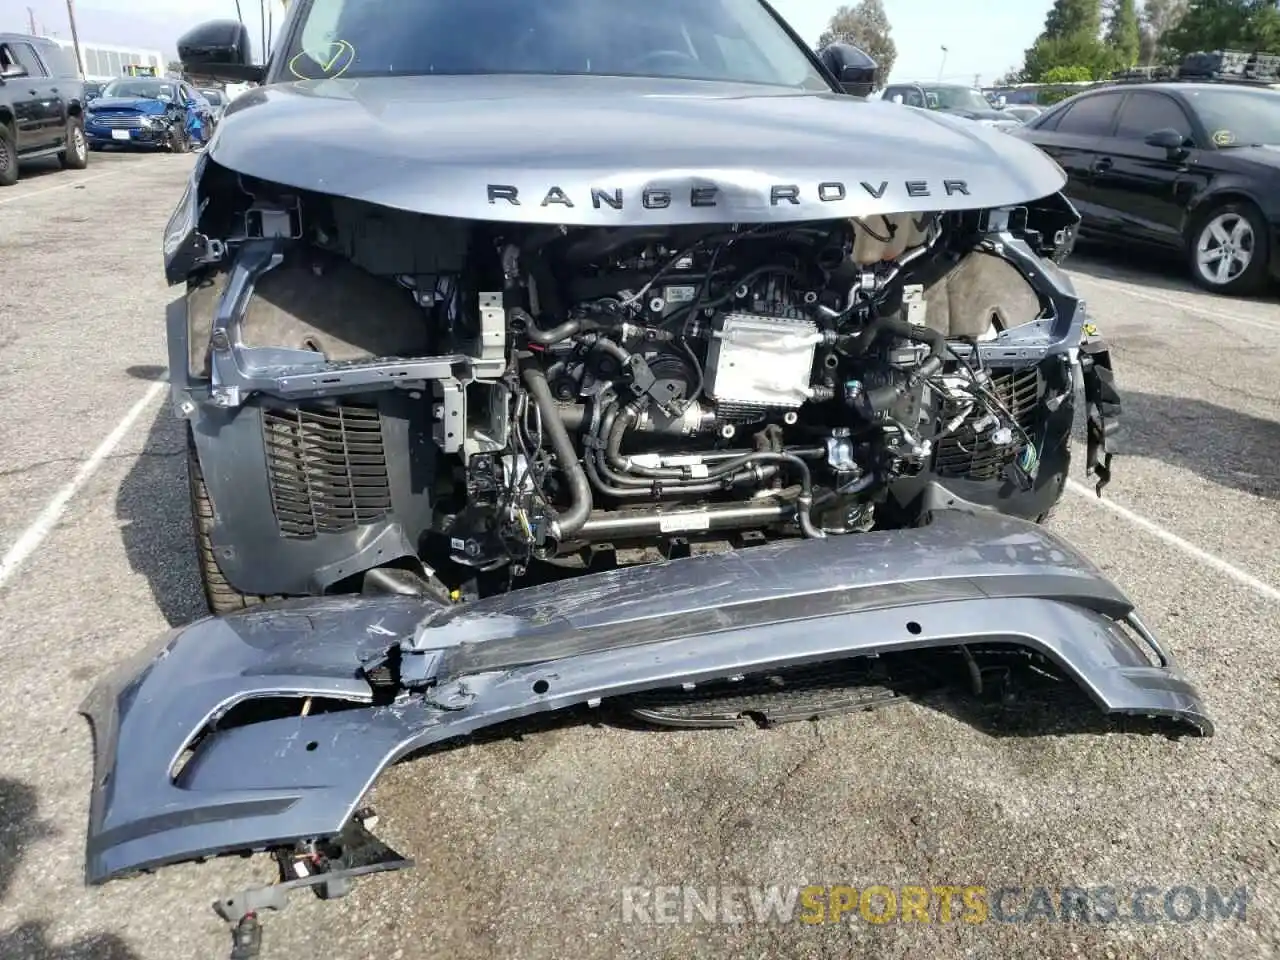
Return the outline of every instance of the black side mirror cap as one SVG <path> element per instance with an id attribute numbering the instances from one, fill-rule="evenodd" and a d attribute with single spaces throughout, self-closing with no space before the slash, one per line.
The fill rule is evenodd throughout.
<path id="1" fill-rule="evenodd" d="M 1186 148 L 1186 142 L 1183 134 L 1171 128 L 1153 131 L 1143 139 L 1146 144 L 1157 148 L 1166 150 L 1170 155 L 1185 154 Z"/>
<path id="2" fill-rule="evenodd" d="M 845 92 L 852 95 L 866 97 L 873 92 L 877 84 L 878 63 L 861 49 L 847 43 L 832 43 L 821 50 L 818 55 L 820 60 Z"/>
<path id="3" fill-rule="evenodd" d="M 265 75 L 265 68 L 252 63 L 252 51 L 250 33 L 245 25 L 236 20 L 216 20 L 206 22 L 192 29 L 179 38 L 177 45 L 179 57 L 185 73 L 227 82 L 261 82 Z"/>

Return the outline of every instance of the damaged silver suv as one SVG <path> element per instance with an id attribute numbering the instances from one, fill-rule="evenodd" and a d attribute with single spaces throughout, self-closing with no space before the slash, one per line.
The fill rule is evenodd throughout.
<path id="1" fill-rule="evenodd" d="M 1078 216 L 1062 195 L 1064 172 L 1036 147 L 965 120 L 867 99 L 876 68 L 861 51 L 837 44 L 815 56 L 763 0 L 417 0 L 295 0 L 268 64 L 251 64 L 247 32 L 237 22 L 206 24 L 179 43 L 188 75 L 260 84 L 229 106 L 164 235 L 172 392 L 190 439 L 191 511 L 212 618 L 190 626 L 98 689 L 86 710 L 102 731 L 88 861 L 91 880 L 216 852 L 342 844 L 361 795 L 386 765 L 417 748 L 515 716 L 625 698 L 653 722 L 719 725 L 743 713 L 741 691 L 801 667 L 830 687 L 842 671 L 909 651 L 948 650 L 961 677 L 1011 653 L 1077 682 L 1104 711 L 1172 717 L 1203 733 L 1211 728 L 1197 695 L 1115 585 L 1040 523 L 1064 493 L 1081 394 L 1087 426 L 1083 470 L 1107 481 L 1119 406 L 1108 353 L 1058 262 L 1072 249 Z M 323 883 L 339 884 L 361 865 L 325 846 Z M 225 912 L 248 923 L 252 900 L 231 900 Z M 771 680 L 752 711 L 790 689 Z M 823 712 L 806 699 L 793 715 Z"/>

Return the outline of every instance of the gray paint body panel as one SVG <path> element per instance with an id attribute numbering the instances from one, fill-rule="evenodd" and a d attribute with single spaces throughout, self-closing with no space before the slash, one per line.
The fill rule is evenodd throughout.
<path id="1" fill-rule="evenodd" d="M 445 76 L 344 79 L 274 84 L 252 90 L 230 105 L 207 151 L 212 160 L 241 173 L 300 188 L 427 214 L 512 222 L 613 226 L 785 221 L 993 207 L 1029 202 L 1061 190 L 1066 179 L 1055 163 L 1031 144 L 964 120 L 843 95 L 720 82 L 581 76 Z M 489 198 L 491 184 L 517 187 L 519 204 Z M 799 203 L 776 199 L 775 187 L 797 187 Z M 593 189 L 622 200 L 622 210 L 593 195 Z"/>
<path id="2" fill-rule="evenodd" d="M 87 847 L 87 879 L 94 884 L 128 872 L 213 854 L 274 846 L 338 833 L 384 767 L 410 752 L 503 721 L 610 697 L 851 656 L 977 641 L 1021 643 L 1055 660 L 1105 712 L 1178 717 L 1204 734 L 1213 731 L 1198 693 L 1147 633 L 1148 650 L 1115 625 L 1133 614 L 1128 599 L 1071 546 L 1042 528 L 993 513 L 943 510 L 928 528 L 810 541 L 793 541 L 596 575 L 518 591 L 465 606 L 445 608 L 410 598 L 332 598 L 295 601 L 181 627 L 100 682 L 83 707 L 95 730 L 96 758 Z M 190 739 L 211 719 L 246 698 L 330 696 L 365 704 L 349 710 L 272 720 L 213 733 L 199 745 L 175 784 L 169 774 Z M 391 647 L 401 650 L 402 671 L 435 679 L 434 686 L 389 706 L 374 706 L 360 665 Z"/>

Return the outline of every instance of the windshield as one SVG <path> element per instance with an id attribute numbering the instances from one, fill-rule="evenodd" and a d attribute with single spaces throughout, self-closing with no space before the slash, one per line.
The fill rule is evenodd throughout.
<path id="1" fill-rule="evenodd" d="M 174 85 L 151 79 L 121 79 L 109 82 L 101 95 L 105 97 L 119 97 L 157 99 L 173 101 L 177 99 Z"/>
<path id="2" fill-rule="evenodd" d="M 1218 89 L 1187 89 L 1182 92 L 1188 103 L 1201 119 L 1214 144 L 1221 147 L 1257 145 L 1280 145 L 1280 91 L 1222 88 Z"/>
<path id="3" fill-rule="evenodd" d="M 975 89 L 960 87 L 938 86 L 924 88 L 931 107 L 938 109 L 978 111 L 991 111 L 993 107 L 983 94 Z"/>
<path id="4" fill-rule="evenodd" d="M 291 75 L 303 79 L 390 75 L 553 74 L 664 77 L 743 82 L 822 90 L 831 89 L 806 55 L 758 0 L 405 0 L 311 0 L 286 62 Z"/>

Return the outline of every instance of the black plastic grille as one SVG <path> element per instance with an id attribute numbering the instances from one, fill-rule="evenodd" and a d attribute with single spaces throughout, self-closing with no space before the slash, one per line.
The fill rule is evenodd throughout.
<path id="1" fill-rule="evenodd" d="M 934 470 L 939 477 L 980 481 L 996 479 L 1004 465 L 1012 458 L 1012 453 L 1022 449 L 1026 443 L 1018 436 L 1012 448 L 996 446 L 990 442 L 990 429 L 976 437 L 971 425 L 984 416 L 986 411 L 976 410 L 967 422 L 937 444 Z M 1036 367 L 1013 371 L 992 370 L 992 390 L 1020 426 L 1031 434 L 1040 390 L 1040 377 Z"/>
<path id="2" fill-rule="evenodd" d="M 272 501 L 280 534 L 292 538 L 308 538 L 324 533 L 342 532 L 384 518 L 391 510 L 390 489 L 380 415 L 375 408 L 342 406 L 333 408 L 270 410 L 263 411 L 263 429 Z"/>

